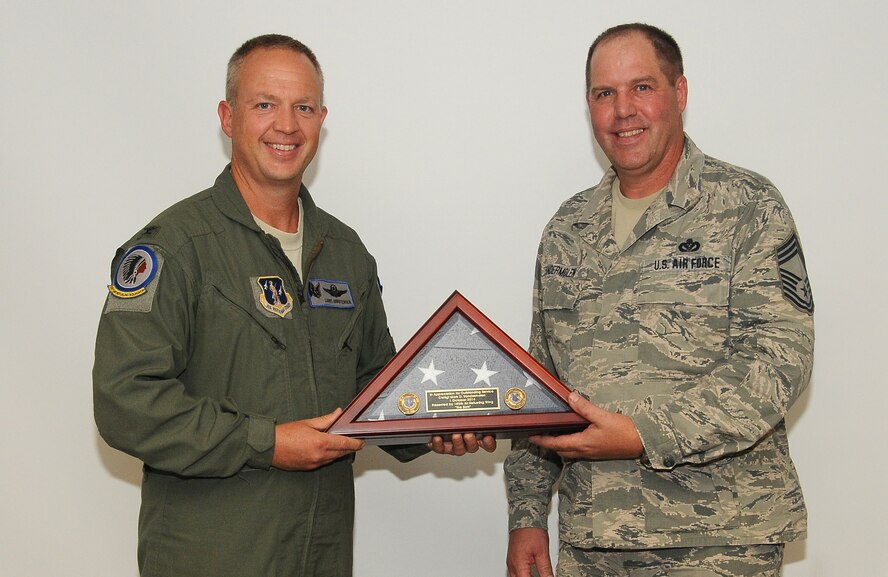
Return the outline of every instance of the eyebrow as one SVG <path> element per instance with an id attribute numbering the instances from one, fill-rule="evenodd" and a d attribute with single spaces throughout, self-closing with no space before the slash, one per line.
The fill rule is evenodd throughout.
<path id="1" fill-rule="evenodd" d="M 276 101 L 279 99 L 273 95 L 261 93 L 259 94 L 255 94 L 248 100 L 253 102 L 270 101 Z"/>
<path id="2" fill-rule="evenodd" d="M 256 102 L 262 102 L 266 101 L 273 102 L 278 102 L 281 100 L 279 97 L 269 94 L 263 93 L 254 95 L 251 101 Z M 300 104 L 313 104 L 317 102 L 317 100 L 310 96 L 306 96 L 295 101 L 295 103 Z"/>
<path id="3" fill-rule="evenodd" d="M 657 80 L 656 77 L 649 75 L 631 79 L 627 84 L 631 86 L 635 86 L 639 84 L 657 84 Z M 592 85 L 590 88 L 591 91 L 596 91 L 613 89 L 615 87 L 608 85 Z"/>
<path id="4" fill-rule="evenodd" d="M 649 75 L 650 76 L 644 76 L 633 80 L 632 83 L 633 85 L 642 84 L 657 84 L 657 78 Z"/>

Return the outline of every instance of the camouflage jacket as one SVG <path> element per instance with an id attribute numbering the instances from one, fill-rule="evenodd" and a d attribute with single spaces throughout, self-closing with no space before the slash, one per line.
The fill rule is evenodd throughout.
<path id="1" fill-rule="evenodd" d="M 792 216 L 777 189 L 764 177 L 703 155 L 687 137 L 685 152 L 666 191 L 648 208 L 620 251 L 612 234 L 611 186 L 616 173 L 611 168 L 598 185 L 567 200 L 544 229 L 536 267 L 530 352 L 561 380 L 603 408 L 631 416 L 646 448 L 641 459 L 601 461 L 568 460 L 518 440 L 505 464 L 510 510 L 510 528 L 545 527 L 551 492 L 559 478 L 560 539 L 579 547 L 647 548 L 784 542 L 805 538 L 806 511 L 796 472 L 789 455 L 784 416 L 808 383 L 814 356 L 813 303 Z"/>

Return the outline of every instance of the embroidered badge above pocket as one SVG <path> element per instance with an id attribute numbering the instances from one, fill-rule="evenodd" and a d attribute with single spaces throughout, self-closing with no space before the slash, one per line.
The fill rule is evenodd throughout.
<path id="1" fill-rule="evenodd" d="M 322 307 L 335 308 L 354 308 L 355 305 L 351 291 L 348 283 L 344 281 L 339 281 L 323 279 L 309 279 L 307 289 L 309 305 L 314 308 Z"/>
<path id="2" fill-rule="evenodd" d="M 259 304 L 262 308 L 280 317 L 284 318 L 293 309 L 293 303 L 291 295 L 285 290 L 283 278 L 276 276 L 263 276 L 257 278 L 256 281 L 260 287 L 260 291 L 257 296 Z"/>

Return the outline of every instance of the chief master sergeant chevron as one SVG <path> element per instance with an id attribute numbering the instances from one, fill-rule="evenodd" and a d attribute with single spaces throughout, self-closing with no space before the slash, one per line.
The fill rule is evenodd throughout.
<path id="1" fill-rule="evenodd" d="M 806 511 L 797 475 L 789 455 L 784 416 L 808 384 L 813 360 L 813 304 L 798 236 L 791 214 L 777 189 L 762 176 L 704 155 L 684 133 L 682 115 L 689 94 L 679 48 L 670 35 L 649 25 L 631 24 L 608 29 L 591 45 L 586 63 L 587 99 L 595 139 L 612 164 L 599 184 L 567 200 L 544 229 L 536 266 L 530 351 L 572 389 L 571 406 L 591 422 L 579 433 L 554 437 L 539 434 L 515 445 L 505 464 L 510 514 L 509 575 L 527 577 L 534 565 L 542 577 L 551 575 L 546 518 L 552 490 L 560 476 L 558 576 L 664 576 L 668 575 L 777 576 L 781 571 L 784 543 L 806 537 Z"/>
<path id="2" fill-rule="evenodd" d="M 325 433 L 340 411 L 394 354 L 380 292 L 375 263 L 354 231 L 316 206 L 301 179 L 315 154 L 326 109 L 322 104 L 323 80 L 316 56 L 300 42 L 286 36 L 268 35 L 248 40 L 229 61 L 225 100 L 217 106 L 222 128 L 232 141 L 232 159 L 210 188 L 169 208 L 129 241 L 115 256 L 109 295 L 99 324 L 94 371 L 95 419 L 107 443 L 144 461 L 138 554 L 140 574 L 145 577 L 295 577 L 351 575 L 354 495 L 351 460 L 363 441 Z M 431 449 L 457 455 L 496 447 L 493 438 L 456 435 L 446 442 L 437 436 Z M 429 450 L 422 446 L 393 448 L 391 452 L 405 460 Z"/>

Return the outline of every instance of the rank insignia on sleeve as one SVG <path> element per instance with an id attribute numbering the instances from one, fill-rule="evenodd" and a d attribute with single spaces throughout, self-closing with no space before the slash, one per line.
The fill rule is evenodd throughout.
<path id="1" fill-rule="evenodd" d="M 355 304 L 348 283 L 344 281 L 334 281 L 323 279 L 310 279 L 307 286 L 307 290 L 310 307 L 349 308 L 354 308 Z"/>
<path id="2" fill-rule="evenodd" d="M 119 298 L 129 299 L 143 295 L 159 273 L 160 263 L 157 253 L 147 245 L 135 245 L 126 251 L 118 263 L 112 279 L 112 284 L 108 286 L 110 293 Z"/>
<path id="3" fill-rule="evenodd" d="M 777 248 L 776 253 L 783 295 L 795 307 L 810 314 L 814 312 L 814 304 L 810 284 L 805 265 L 805 261 L 801 246 L 794 232 L 786 241 Z"/>
<path id="4" fill-rule="evenodd" d="M 258 294 L 259 304 L 266 310 L 282 318 L 286 316 L 293 308 L 293 303 L 291 295 L 285 290 L 283 278 L 276 276 L 263 276 L 256 279 L 260 289 Z"/>

